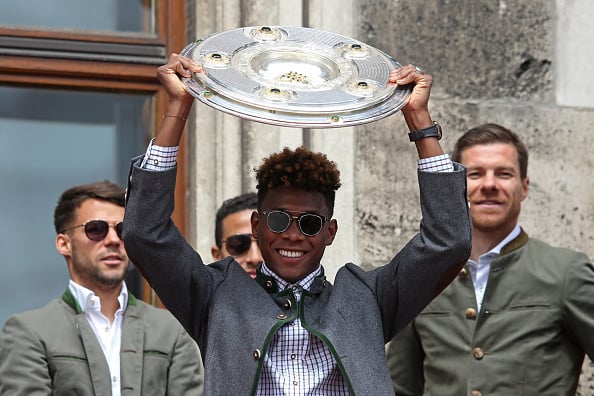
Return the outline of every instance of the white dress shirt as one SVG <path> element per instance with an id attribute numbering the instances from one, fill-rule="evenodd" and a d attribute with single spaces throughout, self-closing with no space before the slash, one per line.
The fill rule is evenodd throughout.
<path id="1" fill-rule="evenodd" d="M 101 302 L 99 297 L 92 291 L 70 280 L 68 286 L 85 315 L 98 340 L 106 359 L 110 372 L 112 391 L 112 396 L 121 396 L 120 363 L 120 351 L 123 317 L 128 298 L 128 292 L 125 282 L 122 282 L 122 288 L 118 300 L 121 307 L 116 311 L 114 321 L 112 324 L 109 319 L 101 313 Z"/>
<path id="2" fill-rule="evenodd" d="M 471 275 L 475 291 L 475 295 L 477 304 L 477 311 L 480 312 L 485 291 L 487 286 L 490 269 L 492 261 L 500 256 L 501 249 L 519 235 L 521 230 L 519 224 L 516 224 L 513 230 L 497 245 L 489 251 L 479 256 L 478 263 L 472 260 L 468 260 Z"/>

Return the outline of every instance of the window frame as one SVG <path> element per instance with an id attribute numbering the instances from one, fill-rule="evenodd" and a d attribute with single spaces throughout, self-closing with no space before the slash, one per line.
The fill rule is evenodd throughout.
<path id="1" fill-rule="evenodd" d="M 156 77 L 156 67 L 167 62 L 169 53 L 181 51 L 187 43 L 186 32 L 186 0 L 155 0 L 155 20 L 156 34 L 119 32 L 75 32 L 64 30 L 25 28 L 0 26 L 0 85 L 29 86 L 90 91 L 98 91 L 146 93 L 153 95 L 153 131 L 157 130 L 165 110 L 166 94 Z M 178 180 L 175 193 L 175 208 L 172 218 L 182 233 L 187 236 L 186 207 L 186 138 L 184 133 L 178 160 Z M 161 304 L 143 278 L 143 299 L 157 305 Z"/>

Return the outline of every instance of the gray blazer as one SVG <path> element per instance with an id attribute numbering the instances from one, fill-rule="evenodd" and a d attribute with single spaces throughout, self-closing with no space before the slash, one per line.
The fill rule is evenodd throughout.
<path id="1" fill-rule="evenodd" d="M 18 396 L 57 395 L 69 396 L 76 395 L 111 395 L 110 373 L 104 354 L 94 333 L 68 289 L 61 299 L 56 299 L 41 308 L 11 316 L 6 322 L 0 338 L 0 395 Z M 201 395 L 202 376 L 199 354 L 195 343 L 168 311 L 153 307 L 136 299 L 130 294 L 123 322 L 120 357 L 121 361 L 121 373 L 122 395 L 129 396 Z"/>
<path id="2" fill-rule="evenodd" d="M 171 222 L 176 170 L 156 172 L 139 169 L 137 158 L 131 170 L 123 235 L 129 255 L 165 304 L 196 340 L 201 350 L 205 368 L 205 395 L 247 395 L 255 392 L 266 353 L 273 335 L 279 328 L 299 315 L 304 326 L 326 344 L 335 357 L 352 395 L 393 395 L 393 390 L 386 362 L 384 344 L 430 302 L 442 274 L 461 267 L 470 254 L 470 221 L 466 199 L 465 169 L 456 163 L 454 173 L 419 173 L 421 207 L 423 212 L 420 234 L 416 236 L 386 265 L 367 272 L 353 264 L 347 264 L 338 271 L 333 287 L 323 276 L 317 278 L 310 290 L 303 293 L 300 303 L 296 305 L 291 291 L 278 290 L 275 282 L 259 273 L 255 283 L 231 257 L 207 266 Z"/>

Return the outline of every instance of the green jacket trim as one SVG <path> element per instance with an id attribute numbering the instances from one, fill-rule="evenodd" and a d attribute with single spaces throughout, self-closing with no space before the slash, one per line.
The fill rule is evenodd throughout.
<path id="1" fill-rule="evenodd" d="M 68 287 L 63 294 L 61 298 L 71 307 L 75 310 L 77 314 L 81 314 L 85 311 L 80 307 L 75 297 L 72 293 Z M 128 295 L 128 306 L 133 306 L 137 305 L 137 299 L 133 294 L 129 292 Z"/>

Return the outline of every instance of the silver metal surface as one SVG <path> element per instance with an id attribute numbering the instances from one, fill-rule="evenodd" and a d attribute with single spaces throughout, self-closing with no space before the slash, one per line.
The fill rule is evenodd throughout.
<path id="1" fill-rule="evenodd" d="M 405 105 L 411 90 L 409 86 L 399 86 L 388 83 L 389 71 L 400 66 L 395 59 L 381 51 L 363 43 L 341 35 L 315 29 L 299 27 L 257 26 L 236 29 L 214 34 L 187 45 L 181 53 L 202 65 L 203 71 L 183 80 L 190 93 L 200 101 L 221 111 L 249 120 L 283 126 L 305 128 L 329 128 L 350 126 L 374 121 L 395 113 Z"/>

